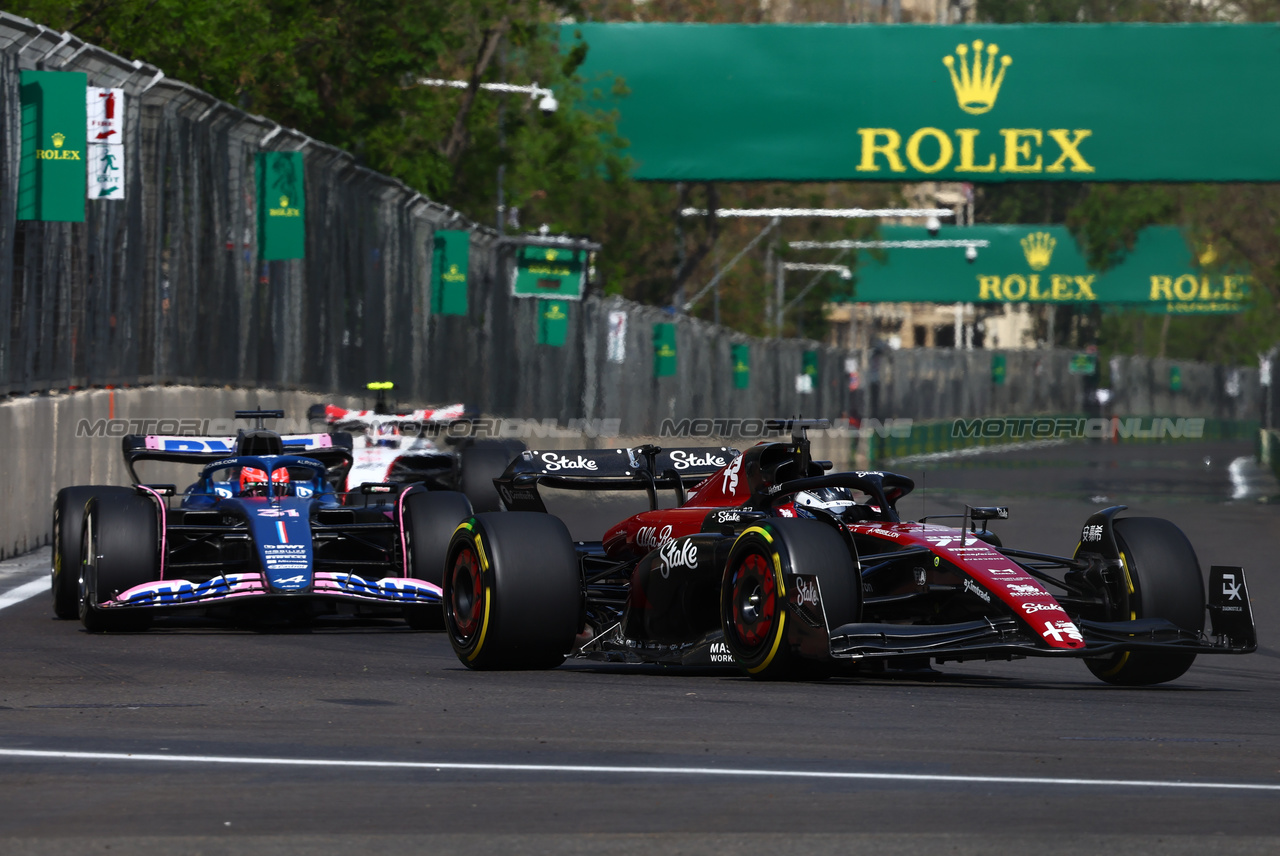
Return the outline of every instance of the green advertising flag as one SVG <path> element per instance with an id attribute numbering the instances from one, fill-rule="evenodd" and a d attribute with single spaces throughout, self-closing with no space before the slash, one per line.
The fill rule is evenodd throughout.
<path id="1" fill-rule="evenodd" d="M 993 353 L 991 361 L 991 375 L 992 383 L 996 385 L 1003 385 L 1006 377 L 1006 355 L 999 353 Z"/>
<path id="2" fill-rule="evenodd" d="M 1182 379 L 1180 367 L 1171 365 L 1169 375 L 1169 387 L 1171 392 L 1177 392 L 1181 391 L 1182 385 Z"/>
<path id="3" fill-rule="evenodd" d="M 17 219 L 64 222 L 84 222 L 87 188 L 87 75 L 79 72 L 24 71 L 20 79 L 21 131 L 21 155 L 18 184 Z"/>
<path id="4" fill-rule="evenodd" d="M 555 300 L 547 300 L 540 303 L 537 344 L 549 345 L 559 347 L 564 345 L 567 336 L 569 304 L 565 301 Z"/>
<path id="5" fill-rule="evenodd" d="M 636 178 L 667 181 L 833 180 L 946 181 L 1280 181 L 1280 111 L 1256 109 L 1280 91 L 1280 29 L 1273 24 L 1085 24 L 928 26 L 667 24 L 663 23 L 580 23 L 561 29 L 566 50 L 580 39 L 590 48 L 580 72 L 601 94 L 599 107 L 618 110 L 618 135 L 627 140 Z"/>
<path id="6" fill-rule="evenodd" d="M 582 295 L 586 257 L 586 251 L 537 245 L 521 247 L 517 253 L 512 282 L 512 295 L 518 297 L 531 297 L 579 300 Z"/>
<path id="7" fill-rule="evenodd" d="M 1097 359 L 1095 355 L 1084 353 L 1078 353 L 1073 355 L 1070 361 L 1068 369 L 1070 374 L 1085 375 L 1092 375 L 1096 373 L 1096 365 Z"/>
<path id="8" fill-rule="evenodd" d="M 301 259 L 305 257 L 305 204 L 303 156 L 301 152 L 262 152 L 256 157 L 259 216 L 259 248 L 261 260 Z"/>
<path id="9" fill-rule="evenodd" d="M 1222 314 L 1242 311 L 1247 304 L 1252 276 L 1220 268 L 1213 246 L 1198 246 L 1176 227 L 1147 227 L 1139 232 L 1135 245 L 1116 266 L 1102 273 L 1092 270 L 1068 228 L 1058 225 L 985 225 L 943 229 L 934 237 L 923 226 L 881 226 L 879 239 L 888 246 L 860 248 L 856 268 L 858 302 L 935 302 L 1070 303 L 1125 304 L 1155 312 L 1174 314 Z M 966 255 L 965 244 L 974 244 L 975 258 Z"/>
<path id="10" fill-rule="evenodd" d="M 731 345 L 731 356 L 733 363 L 733 369 L 734 389 L 749 389 L 750 375 L 750 346 L 744 343 Z"/>
<path id="11" fill-rule="evenodd" d="M 433 240 L 433 262 L 431 310 L 433 314 L 465 316 L 468 311 L 468 298 L 467 279 L 469 271 L 470 232 L 465 230 L 436 230 Z"/>
<path id="12" fill-rule="evenodd" d="M 802 357 L 802 369 L 803 373 L 810 376 L 816 384 L 818 372 L 818 353 L 811 350 L 809 351 L 804 351 Z"/>
<path id="13" fill-rule="evenodd" d="M 677 366 L 676 336 L 676 324 L 663 322 L 653 324 L 654 362 L 654 377 L 663 377 L 675 375 Z"/>

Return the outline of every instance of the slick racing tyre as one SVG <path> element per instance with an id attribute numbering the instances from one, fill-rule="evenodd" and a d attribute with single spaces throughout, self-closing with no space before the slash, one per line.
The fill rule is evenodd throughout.
<path id="1" fill-rule="evenodd" d="M 460 482 L 462 491 L 470 501 L 476 513 L 502 510 L 500 499 L 493 480 L 502 475 L 509 463 L 523 451 L 523 444 L 516 441 L 482 440 L 463 447 L 460 452 Z"/>
<path id="2" fill-rule="evenodd" d="M 1157 518 L 1129 517 L 1115 520 L 1114 526 L 1126 578 L 1126 591 L 1111 618 L 1117 620 L 1164 618 L 1188 631 L 1199 632 L 1204 628 L 1205 596 L 1199 563 L 1192 546 L 1179 528 L 1167 520 Z M 1095 676 L 1108 683 L 1131 686 L 1152 685 L 1176 679 L 1189 669 L 1196 657 L 1195 653 L 1172 651 L 1127 651 L 1105 657 L 1085 659 L 1086 665 Z"/>
<path id="3" fill-rule="evenodd" d="M 151 613 L 144 609 L 103 609 L 98 605 L 133 587 L 160 579 L 160 565 L 157 508 L 151 498 L 132 493 L 127 496 L 95 497 L 87 503 L 82 538 L 82 569 L 79 588 L 79 616 L 85 628 L 90 632 L 143 630 L 150 623 Z"/>
<path id="4" fill-rule="evenodd" d="M 576 551 L 567 529 L 559 519 L 541 512 L 481 513 L 459 525 L 449 547 L 444 584 L 444 611 L 446 628 L 451 644 L 462 663 L 473 670 L 550 669 L 562 664 L 581 626 L 582 586 Z"/>
<path id="5" fill-rule="evenodd" d="M 54 613 L 58 619 L 76 619 L 79 614 L 79 587 L 82 531 L 86 503 L 95 496 L 114 497 L 136 495 L 132 487 L 104 486 L 69 486 L 58 491 L 53 508 L 52 535 L 51 589 Z"/>
<path id="6" fill-rule="evenodd" d="M 843 537 L 828 524 L 815 520 L 793 519 L 772 519 L 743 531 L 731 548 L 721 585 L 721 621 L 726 644 L 739 666 L 752 678 L 763 680 L 800 680 L 827 677 L 833 663 L 800 659 L 787 644 L 787 622 L 795 619 L 788 609 L 787 586 L 792 574 L 816 575 L 829 630 L 859 620 L 861 612 L 861 585 L 853 559 Z"/>
<path id="7" fill-rule="evenodd" d="M 404 525 L 409 557 L 408 570 L 410 576 L 440 586 L 443 581 L 446 558 L 453 532 L 461 522 L 472 516 L 472 508 L 465 495 L 451 491 L 417 491 L 406 498 Z M 414 630 L 440 631 L 444 629 L 443 612 L 441 605 L 409 605 L 402 608 L 404 619 Z"/>

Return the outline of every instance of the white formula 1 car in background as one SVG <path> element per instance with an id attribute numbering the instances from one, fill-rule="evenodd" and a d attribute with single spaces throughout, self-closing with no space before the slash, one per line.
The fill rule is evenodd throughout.
<path id="1" fill-rule="evenodd" d="M 353 464 L 347 476 L 345 490 L 356 490 L 361 484 L 420 483 L 429 489 L 456 490 L 465 494 L 476 512 L 501 510 L 502 506 L 493 481 L 527 447 L 519 440 L 478 438 L 457 430 L 459 425 L 470 421 L 463 404 L 410 410 L 387 407 L 385 392 L 393 387 L 388 383 L 374 383 L 368 386 L 379 393 L 373 410 L 350 410 L 331 404 L 313 405 L 308 412 L 308 419 L 323 422 L 337 430 L 350 432 L 353 436 Z"/>

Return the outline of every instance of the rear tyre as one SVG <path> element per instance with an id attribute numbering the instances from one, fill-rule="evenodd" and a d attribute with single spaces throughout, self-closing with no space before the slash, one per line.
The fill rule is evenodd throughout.
<path id="1" fill-rule="evenodd" d="M 730 551 L 721 587 L 721 621 L 726 644 L 738 664 L 750 677 L 760 680 L 797 680 L 822 678 L 831 674 L 833 662 L 801 659 L 787 645 L 787 579 L 792 573 L 817 576 L 829 630 L 859 620 L 861 612 L 861 586 L 855 564 L 845 541 L 830 525 L 816 520 L 776 519 L 748 529 L 739 536 Z"/>
<path id="2" fill-rule="evenodd" d="M 82 568 L 80 578 L 79 617 L 88 632 L 143 630 L 150 624 L 151 613 L 144 609 L 103 609 L 101 605 L 133 587 L 160 579 L 160 565 L 157 508 L 152 498 L 131 493 L 127 496 L 94 497 L 87 503 L 82 539 Z"/>
<path id="3" fill-rule="evenodd" d="M 575 548 L 564 523 L 552 515 L 528 512 L 478 514 L 458 527 L 450 544 L 444 584 L 444 611 L 446 628 L 455 653 L 467 668 L 484 670 L 549 669 L 562 664 L 581 626 L 582 584 Z"/>
<path id="4" fill-rule="evenodd" d="M 55 616 L 60 619 L 76 619 L 79 614 L 79 586 L 82 533 L 86 503 L 95 496 L 113 497 L 135 495 L 135 491 L 128 487 L 97 485 L 64 488 L 58 491 L 53 508 L 52 533 L 51 592 Z"/>
<path id="5" fill-rule="evenodd" d="M 442 586 L 445 566 L 450 541 L 457 526 L 472 515 L 472 506 L 463 494 L 451 491 L 416 492 L 405 499 L 405 516 L 404 525 L 408 543 L 408 572 L 411 577 Z M 403 618 L 415 630 L 439 632 L 444 629 L 442 605 L 422 605 L 403 606 Z"/>
<path id="6" fill-rule="evenodd" d="M 462 448 L 460 455 L 461 474 L 460 479 L 462 491 L 471 503 L 476 513 L 502 511 L 501 501 L 493 480 L 502 475 L 511 460 L 519 454 L 507 441 L 479 441 Z"/>
<path id="7" fill-rule="evenodd" d="M 1205 596 L 1199 563 L 1192 546 L 1179 528 L 1167 520 L 1157 518 L 1129 517 L 1115 520 L 1114 525 L 1128 584 L 1111 618 L 1117 620 L 1164 618 L 1188 631 L 1199 632 L 1204 628 Z M 1108 683 L 1129 686 L 1151 685 L 1174 680 L 1186 672 L 1195 660 L 1197 654 L 1175 651 L 1128 651 L 1100 658 L 1085 659 L 1086 665 L 1095 676 Z"/>

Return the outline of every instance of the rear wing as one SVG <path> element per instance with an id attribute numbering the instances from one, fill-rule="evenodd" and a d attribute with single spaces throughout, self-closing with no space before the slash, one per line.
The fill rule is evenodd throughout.
<path id="1" fill-rule="evenodd" d="M 699 447 L 664 449 L 654 446 L 587 450 L 532 450 L 521 453 L 494 482 L 508 510 L 547 511 L 537 491 L 539 485 L 568 490 L 647 490 L 652 508 L 656 506 L 656 489 L 676 490 L 678 504 L 683 504 L 687 487 L 694 486 L 727 466 L 740 452 L 730 447 Z"/>
<path id="2" fill-rule="evenodd" d="M 123 455 L 134 484 L 141 483 L 135 470 L 135 464 L 140 461 L 151 461 L 205 465 L 235 455 L 237 437 L 212 437 L 173 435 L 125 435 L 122 440 Z M 325 464 L 331 476 L 344 475 L 351 465 L 353 443 L 351 435 L 345 432 L 281 435 L 285 454 L 298 455 L 304 454 Z"/>
<path id="3" fill-rule="evenodd" d="M 316 405 L 311 406 L 308 411 L 308 419 L 315 421 L 322 421 L 332 425 L 340 425 L 367 429 L 378 425 L 393 424 L 407 424 L 416 426 L 428 423 L 450 423 L 466 419 L 468 415 L 464 405 L 459 403 L 437 408 L 416 409 L 411 411 L 391 413 L 374 410 L 350 410 L 332 404 Z"/>

